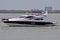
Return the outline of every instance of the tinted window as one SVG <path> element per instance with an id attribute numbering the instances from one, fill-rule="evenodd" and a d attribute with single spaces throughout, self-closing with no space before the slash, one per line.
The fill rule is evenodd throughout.
<path id="1" fill-rule="evenodd" d="M 37 18 L 34 20 L 43 20 L 43 18 Z"/>
<path id="2" fill-rule="evenodd" d="M 27 16 L 29 17 L 25 17 L 28 18 L 33 18 L 33 16 Z"/>

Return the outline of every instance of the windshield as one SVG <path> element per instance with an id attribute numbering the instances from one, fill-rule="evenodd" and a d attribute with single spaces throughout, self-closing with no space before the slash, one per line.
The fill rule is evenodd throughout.
<path id="1" fill-rule="evenodd" d="M 35 16 L 26 16 L 28 17 L 24 17 L 27 18 L 33 18 Z"/>
<path id="2" fill-rule="evenodd" d="M 21 16 L 18 18 L 33 18 L 35 16 Z"/>

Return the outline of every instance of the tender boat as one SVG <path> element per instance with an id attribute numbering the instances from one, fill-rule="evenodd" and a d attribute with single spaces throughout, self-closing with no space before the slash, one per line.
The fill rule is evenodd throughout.
<path id="1" fill-rule="evenodd" d="M 18 18 L 14 18 L 6 19 L 2 19 L 2 21 L 10 26 L 13 25 L 23 26 L 27 25 L 25 26 L 30 26 L 43 25 L 55 25 L 57 23 L 47 19 L 46 20 L 47 16 L 47 12 L 41 12 L 45 14 L 37 15 L 25 15 L 21 16 Z"/>

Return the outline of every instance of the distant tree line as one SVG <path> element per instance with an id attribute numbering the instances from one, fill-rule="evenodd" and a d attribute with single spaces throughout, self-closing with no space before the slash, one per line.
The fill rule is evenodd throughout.
<path id="1" fill-rule="evenodd" d="M 40 13 L 41 10 L 0 10 L 0 13 Z M 60 10 L 50 10 L 52 11 L 47 11 L 50 13 L 60 13 Z"/>
<path id="2" fill-rule="evenodd" d="M 40 10 L 0 10 L 0 13 L 40 13 Z"/>

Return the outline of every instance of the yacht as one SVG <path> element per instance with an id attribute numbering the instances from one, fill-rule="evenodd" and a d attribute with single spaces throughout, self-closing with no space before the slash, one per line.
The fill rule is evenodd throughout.
<path id="1" fill-rule="evenodd" d="M 37 15 L 30 15 L 32 14 L 28 15 L 23 15 L 17 18 L 4 19 L 2 19 L 2 23 L 3 22 L 9 25 L 9 26 L 13 25 L 24 26 L 30 26 L 43 25 L 55 25 L 57 23 L 52 21 L 48 19 L 47 18 L 47 14 L 48 14 L 45 10 L 43 13 L 42 11 L 40 15 L 40 13 Z"/>

